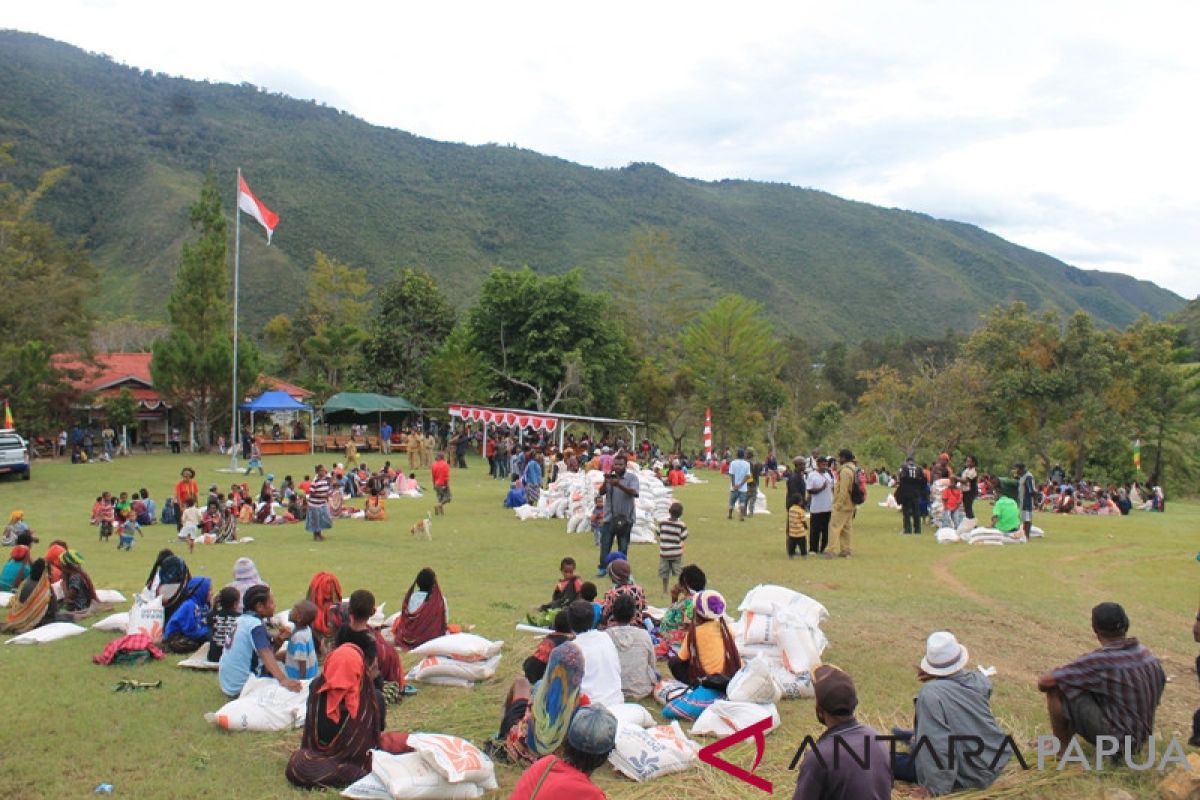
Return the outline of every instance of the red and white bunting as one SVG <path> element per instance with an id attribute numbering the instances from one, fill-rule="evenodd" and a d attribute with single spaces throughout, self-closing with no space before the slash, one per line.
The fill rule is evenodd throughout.
<path id="1" fill-rule="evenodd" d="M 457 405 L 452 405 L 447 407 L 450 415 L 469 421 L 482 422 L 492 425 L 501 425 L 526 427 L 553 432 L 557 427 L 558 419 L 554 417 L 531 414 L 520 414 L 502 410 L 471 406 Z"/>

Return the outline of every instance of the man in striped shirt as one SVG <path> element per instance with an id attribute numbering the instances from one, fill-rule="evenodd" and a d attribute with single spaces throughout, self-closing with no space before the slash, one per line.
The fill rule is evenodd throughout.
<path id="1" fill-rule="evenodd" d="M 669 518 L 659 524 L 660 561 L 658 573 L 662 581 L 664 594 L 668 592 L 671 575 L 680 575 L 682 570 L 683 543 L 688 535 L 687 525 L 682 521 L 683 505 L 675 501 L 669 508 Z"/>
<path id="2" fill-rule="evenodd" d="M 324 541 L 322 531 L 332 529 L 332 520 L 328 505 L 328 499 L 332 489 L 328 474 L 324 465 L 316 465 L 315 470 L 315 477 L 308 490 L 307 501 L 306 529 L 313 534 L 314 541 Z"/>
<path id="3" fill-rule="evenodd" d="M 1046 696 L 1051 725 L 1061 753 L 1075 733 L 1094 745 L 1098 736 L 1129 737 L 1138 749 L 1152 735 L 1155 712 L 1165 687 L 1165 675 L 1159 660 L 1135 638 L 1126 636 L 1130 622 L 1120 604 L 1105 602 L 1092 609 L 1092 628 L 1102 647 L 1040 677 L 1037 686 Z"/>

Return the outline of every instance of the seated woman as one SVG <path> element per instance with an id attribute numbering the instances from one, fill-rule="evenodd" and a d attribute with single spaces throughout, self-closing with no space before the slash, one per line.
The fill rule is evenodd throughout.
<path id="1" fill-rule="evenodd" d="M 221 517 L 221 521 L 220 526 L 216 532 L 216 540 L 218 543 L 231 542 L 236 542 L 238 538 L 237 530 L 238 524 L 237 518 L 233 511 L 232 507 L 227 506 Z"/>
<path id="2" fill-rule="evenodd" d="M 623 593 L 613 601 L 610 623 L 604 632 L 612 639 L 619 657 L 622 694 L 628 700 L 636 700 L 649 696 L 658 682 L 659 676 L 655 667 L 655 649 L 649 633 L 645 628 L 631 623 L 636 608 L 632 596 Z"/>
<path id="3" fill-rule="evenodd" d="M 511 478 L 510 488 L 503 502 L 503 507 L 507 509 L 517 508 L 526 504 L 526 495 L 524 487 L 520 477 L 514 474 Z"/>
<path id="4" fill-rule="evenodd" d="M 68 621 L 82 619 L 103 608 L 90 577 L 83 567 L 83 557 L 78 551 L 68 550 L 60 558 L 63 586 L 63 596 L 60 610 Z"/>
<path id="5" fill-rule="evenodd" d="M 373 659 L 369 664 L 360 646 L 349 643 L 340 646 L 328 656 L 321 675 L 310 683 L 306 719 L 300 748 L 290 757 L 286 770 L 287 779 L 300 788 L 343 788 L 371 773 L 370 750 L 379 749 L 393 753 L 411 752 L 405 733 L 382 733 L 383 706 L 372 682 L 372 674 L 376 668 Z"/>
<path id="6" fill-rule="evenodd" d="M 620 596 L 625 595 L 629 596 L 633 599 L 635 606 L 635 612 L 631 624 L 635 626 L 642 626 L 646 605 L 644 589 L 632 581 L 631 570 L 628 560 L 617 559 L 610 562 L 607 567 L 608 574 L 613 584 L 604 597 L 602 603 L 600 627 L 607 625 L 611 618 L 613 602 Z"/>
<path id="7" fill-rule="evenodd" d="M 0 591 L 14 591 L 30 573 L 31 565 L 30 548 L 25 545 L 15 545 L 10 552 L 9 559 L 0 571 Z"/>
<path id="8" fill-rule="evenodd" d="M 32 536 L 32 532 L 29 528 L 24 519 L 24 510 L 17 509 L 11 513 L 9 523 L 4 529 L 2 542 L 3 546 L 14 546 L 17 542 L 18 538 L 21 534 L 28 533 Z M 35 537 L 32 541 L 37 541 Z"/>
<path id="9" fill-rule="evenodd" d="M 342 591 L 339 580 L 333 573 L 323 571 L 315 574 L 311 580 L 305 598 L 316 606 L 317 613 L 312 626 L 319 656 L 324 656 L 334 649 L 334 639 L 343 623 L 346 615 L 342 608 Z"/>
<path id="10" fill-rule="evenodd" d="M 401 615 L 393 625 L 393 635 L 396 646 L 406 651 L 447 633 L 449 614 L 448 606 L 443 596 L 434 571 L 429 568 L 423 568 L 407 591 L 403 602 Z"/>
<path id="11" fill-rule="evenodd" d="M 223 522 L 223 513 L 221 509 L 219 500 L 214 498 L 209 501 L 199 526 L 201 532 L 206 534 L 215 533 L 220 530 Z"/>
<path id="12" fill-rule="evenodd" d="M 163 646 L 166 651 L 177 653 L 192 653 L 209 639 L 210 632 L 207 621 L 210 610 L 211 579 L 201 576 L 191 579 L 186 589 L 187 599 L 180 603 L 173 614 L 168 618 L 163 631 Z"/>
<path id="13" fill-rule="evenodd" d="M 506 699 L 498 735 L 483 748 L 492 755 L 512 763 L 527 766 L 543 756 L 555 753 L 563 743 L 570 720 L 579 705 L 584 668 L 584 654 L 574 642 L 566 642 L 554 648 L 549 657 L 543 678 L 534 686 L 522 675 L 515 679 Z"/>
<path id="14" fill-rule="evenodd" d="M 545 673 L 549 658 L 554 649 L 573 638 L 570 630 L 568 615 L 566 609 L 559 609 L 554 614 L 551 626 L 552 632 L 548 634 L 541 640 L 533 653 L 523 663 L 522 670 L 527 680 L 532 684 L 542 679 Z"/>
<path id="15" fill-rule="evenodd" d="M 163 601 L 163 620 L 170 620 L 174 615 L 200 588 L 200 584 L 193 580 L 185 561 L 181 557 L 170 554 L 170 551 L 163 551 L 169 554 L 156 564 L 157 575 L 152 575 L 152 579 L 157 579 L 157 594 Z M 207 592 L 202 599 L 207 602 Z"/>
<path id="16" fill-rule="evenodd" d="M 371 485 L 364 510 L 366 520 L 381 521 L 386 519 L 386 513 L 384 503 L 380 493 L 379 488 L 375 485 Z"/>
<path id="17" fill-rule="evenodd" d="M 658 635 L 659 641 L 656 651 L 658 657 L 664 659 L 676 655 L 686 636 L 694 613 L 694 597 L 706 588 L 706 576 L 702 569 L 695 565 L 687 565 L 681 570 L 677 585 L 671 589 L 672 604 L 664 614 L 658 625 Z"/>
<path id="18" fill-rule="evenodd" d="M 54 621 L 57 610 L 57 604 L 50 586 L 48 565 L 44 559 L 38 559 L 31 565 L 29 573 L 9 603 L 7 616 L 0 626 L 0 633 L 21 634 L 40 626 Z"/>
<path id="19" fill-rule="evenodd" d="M 44 556 L 49 574 L 49 579 L 52 584 L 61 580 L 61 557 L 70 548 L 64 540 L 53 540 Z"/>
<path id="20" fill-rule="evenodd" d="M 667 476 L 667 481 L 670 486 L 682 486 L 686 484 L 686 475 L 681 466 L 680 461 L 674 460 Z"/>
<path id="21" fill-rule="evenodd" d="M 240 557 L 235 562 L 233 569 L 233 581 L 227 585 L 239 589 L 239 598 L 244 597 L 245 592 L 254 585 L 269 585 L 260 575 L 255 564 L 250 558 Z"/>
<path id="22" fill-rule="evenodd" d="M 1074 491 L 1071 487 L 1064 487 L 1058 497 L 1054 509 L 1054 513 L 1074 513 L 1076 505 Z"/>
<path id="23" fill-rule="evenodd" d="M 673 677 L 691 687 L 687 693 L 667 704 L 663 713 L 669 719 L 694 719 L 712 702 L 723 697 L 728 682 L 741 667 L 741 659 L 733 637 L 724 619 L 725 601 L 719 593 L 710 590 L 698 593 L 694 599 L 694 616 L 678 655 L 669 659 L 668 664 Z"/>

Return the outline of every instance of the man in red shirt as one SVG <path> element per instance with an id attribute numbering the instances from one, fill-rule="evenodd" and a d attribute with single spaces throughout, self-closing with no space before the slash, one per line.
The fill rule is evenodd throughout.
<path id="1" fill-rule="evenodd" d="M 444 515 L 444 506 L 452 500 L 449 483 L 450 475 L 450 467 L 444 452 L 439 452 L 431 468 L 432 479 L 437 499 L 434 509 L 435 515 Z"/>
<path id="2" fill-rule="evenodd" d="M 531 800 L 535 798 L 571 798 L 575 800 L 605 800 L 607 795 L 590 781 L 589 775 L 606 761 L 615 744 L 617 725 L 615 717 L 603 706 L 587 705 L 577 709 L 572 717 L 560 755 L 545 756 L 536 762 L 523 773 L 508 800 Z"/>

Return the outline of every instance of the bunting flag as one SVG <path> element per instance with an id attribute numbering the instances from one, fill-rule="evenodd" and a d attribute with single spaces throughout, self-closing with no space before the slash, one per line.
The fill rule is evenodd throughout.
<path id="1" fill-rule="evenodd" d="M 707 408 L 706 413 L 703 433 L 704 449 L 706 460 L 710 460 L 712 456 L 712 415 L 711 408 Z"/>
<path id="2" fill-rule="evenodd" d="M 1141 468 L 1141 444 L 1140 437 L 1133 442 L 1133 462 L 1136 471 L 1140 472 Z"/>
<path id="3" fill-rule="evenodd" d="M 14 421 L 8 401 L 6 399 L 4 409 L 4 428 L 9 429 L 14 429 Z"/>
<path id="4" fill-rule="evenodd" d="M 279 216 L 262 203 L 251 191 L 244 177 L 239 174 L 238 208 L 256 219 L 267 230 L 268 244 L 270 244 L 273 232 L 279 221 Z"/>

